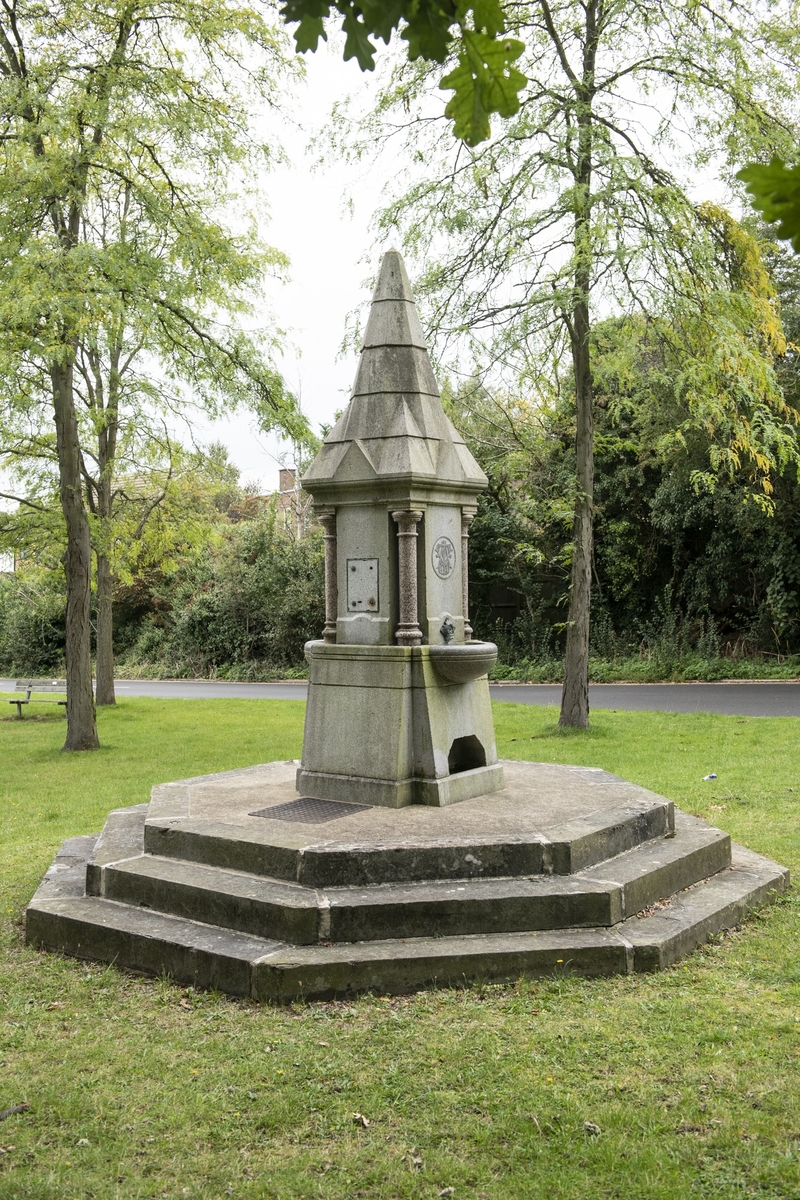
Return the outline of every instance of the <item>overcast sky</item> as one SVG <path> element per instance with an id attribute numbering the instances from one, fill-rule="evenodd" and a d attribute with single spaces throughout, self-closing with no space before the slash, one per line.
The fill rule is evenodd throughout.
<path id="1" fill-rule="evenodd" d="M 290 257 L 290 284 L 272 287 L 276 316 L 293 344 L 278 365 L 316 429 L 347 404 L 357 365 L 357 354 L 340 355 L 347 314 L 370 299 L 369 277 L 376 272 L 383 246 L 371 250 L 374 238 L 368 223 L 380 200 L 380 186 L 373 172 L 339 161 L 321 169 L 315 166 L 317 155 L 307 149 L 308 138 L 325 124 L 334 102 L 349 92 L 369 89 L 373 76 L 364 76 L 354 62 L 343 63 L 340 51 L 321 46 L 317 53 L 304 56 L 307 78 L 299 90 L 299 113 L 306 132 L 282 136 L 291 161 L 273 170 L 266 187 L 272 213 L 265 239 Z M 260 480 L 265 492 L 277 486 L 278 457 L 292 448 L 259 433 L 245 414 L 223 422 L 194 422 L 195 437 L 224 441 L 244 480 Z"/>

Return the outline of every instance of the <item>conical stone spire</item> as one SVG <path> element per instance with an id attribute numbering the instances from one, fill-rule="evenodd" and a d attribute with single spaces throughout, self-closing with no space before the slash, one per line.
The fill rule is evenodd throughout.
<path id="1" fill-rule="evenodd" d="M 465 503 L 487 487 L 487 479 L 444 412 L 404 264 L 398 251 L 390 250 L 383 259 L 371 307 L 350 404 L 329 435 L 302 481 L 317 503 L 336 503 L 341 490 L 422 500 L 432 493 L 446 493 Z"/>

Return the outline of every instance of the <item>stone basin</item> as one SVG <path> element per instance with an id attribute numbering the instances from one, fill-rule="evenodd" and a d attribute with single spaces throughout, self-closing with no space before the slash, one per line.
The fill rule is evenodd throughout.
<path id="1" fill-rule="evenodd" d="M 496 645 L 490 642 L 470 642 L 463 644 L 432 644 L 429 648 L 431 661 L 438 675 L 449 682 L 458 683 L 467 683 L 486 674 L 497 660 L 498 652 Z"/>

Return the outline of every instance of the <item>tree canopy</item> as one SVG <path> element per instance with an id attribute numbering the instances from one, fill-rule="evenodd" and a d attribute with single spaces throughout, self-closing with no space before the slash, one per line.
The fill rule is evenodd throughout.
<path id="1" fill-rule="evenodd" d="M 440 88 L 454 92 L 445 111 L 453 123 L 453 133 L 471 147 L 489 138 L 491 116 L 511 117 L 520 109 L 520 93 L 528 81 L 515 64 L 525 49 L 521 41 L 508 35 L 504 4 L 499 0 L 304 0 L 285 0 L 281 12 L 286 22 L 296 25 L 294 36 L 298 51 L 315 51 L 320 39 L 326 39 L 325 22 L 335 14 L 345 35 L 344 59 L 355 58 L 363 71 L 375 68 L 376 38 L 388 44 L 395 30 L 406 43 L 409 59 L 443 64 L 453 59 L 448 73 L 441 79 Z"/>
<path id="2" fill-rule="evenodd" d="M 563 385 L 563 364 L 570 362 L 576 440 L 574 534 L 562 721 L 586 725 L 592 544 L 594 383 L 591 346 L 594 324 L 617 314 L 656 313 L 689 341 L 728 328 L 730 346 L 718 344 L 692 386 L 694 420 L 725 376 L 718 403 L 727 407 L 731 454 L 743 453 L 743 438 L 758 457 L 781 423 L 750 420 L 756 395 L 778 404 L 771 367 L 777 344 L 740 337 L 744 308 L 755 321 L 768 298 L 731 292 L 724 259 L 735 228 L 692 196 L 693 172 L 713 161 L 728 175 L 744 157 L 783 152 L 794 143 L 799 125 L 795 82 L 800 44 L 783 5 L 687 5 L 669 0 L 632 6 L 624 0 L 533 0 L 504 7 L 507 27 L 526 47 L 518 63 L 528 80 L 518 113 L 499 124 L 491 139 L 470 150 L 441 138 L 442 122 L 428 102 L 437 77 L 433 67 L 398 65 L 374 116 L 365 120 L 359 153 L 390 139 L 395 163 L 399 140 L 407 147 L 405 185 L 379 217 L 382 234 L 399 233 L 421 268 L 418 282 L 441 359 L 459 369 L 503 378 L 505 389 L 535 396 Z M 725 461 L 718 445 L 709 451 L 706 484 Z M 700 373 L 703 360 L 687 347 L 688 359 Z M 721 431 L 724 420 L 704 410 Z"/>
<path id="3" fill-rule="evenodd" d="M 292 70 L 281 33 L 258 8 L 215 0 L 128 0 L 99 7 L 77 0 L 45 6 L 23 0 L 5 5 L 0 13 L 0 374 L 6 389 L 5 442 L 21 455 L 26 440 L 32 454 L 55 451 L 66 531 L 68 748 L 96 745 L 91 680 L 89 617 L 92 531 L 85 498 L 111 488 L 114 453 L 151 403 L 165 405 L 187 391 L 212 411 L 245 398 L 260 410 L 263 422 L 302 438 L 306 425 L 270 360 L 275 336 L 247 334 L 242 324 L 260 308 L 259 280 L 283 258 L 262 243 L 241 198 L 269 158 L 269 151 L 252 134 L 250 116 L 254 102 L 275 101 L 278 79 Z M 47 433 L 41 421 L 49 402 L 55 428 Z"/>

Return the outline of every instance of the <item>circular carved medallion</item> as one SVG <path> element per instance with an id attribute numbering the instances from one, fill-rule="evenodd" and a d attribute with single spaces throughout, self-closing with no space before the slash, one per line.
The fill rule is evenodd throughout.
<path id="1" fill-rule="evenodd" d="M 432 554 L 432 562 L 435 573 L 442 579 L 450 578 L 455 566 L 456 552 L 452 541 L 447 536 L 440 536 L 433 545 Z"/>

